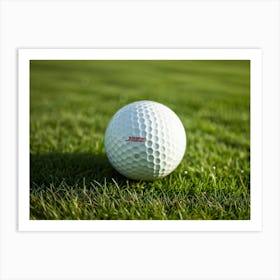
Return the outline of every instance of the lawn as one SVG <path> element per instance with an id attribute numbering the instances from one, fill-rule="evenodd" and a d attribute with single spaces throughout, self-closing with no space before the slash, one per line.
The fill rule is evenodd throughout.
<path id="1" fill-rule="evenodd" d="M 212 219 L 227 220 L 250 219 L 250 61 L 59 61 L 34 61 L 30 62 L 30 219 L 42 220 L 65 219 L 69 220 L 132 219 L 161 219 L 206 220 Z M 162 179 L 151 182 L 129 180 L 116 172 L 107 160 L 104 147 L 104 135 L 107 124 L 118 109 L 127 104 L 138 100 L 153 100 L 164 104 L 172 109 L 179 116 L 186 130 L 188 142 L 186 152 L 182 162 L 174 172 Z"/>

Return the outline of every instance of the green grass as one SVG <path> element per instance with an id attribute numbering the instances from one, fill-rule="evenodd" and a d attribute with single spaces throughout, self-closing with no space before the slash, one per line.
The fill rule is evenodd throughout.
<path id="1" fill-rule="evenodd" d="M 31 180 L 30 193 L 30 219 L 158 219 L 250 219 L 250 61 L 32 61 L 30 81 L 30 161 L 31 165 L 30 176 Z M 182 162 L 174 172 L 165 178 L 152 182 L 134 181 L 121 176 L 110 165 L 106 157 L 103 143 L 105 129 L 112 115 L 120 108 L 128 103 L 142 99 L 154 100 L 166 105 L 175 111 L 182 121 L 187 132 L 188 142 L 186 153 Z"/>

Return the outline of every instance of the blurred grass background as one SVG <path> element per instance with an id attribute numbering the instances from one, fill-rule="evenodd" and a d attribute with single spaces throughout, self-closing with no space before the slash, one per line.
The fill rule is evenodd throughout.
<path id="1" fill-rule="evenodd" d="M 30 219 L 250 219 L 250 61 L 217 61 L 53 61 L 45 61 L 33 60 L 30 64 L 30 180 Z M 119 108 L 131 102 L 145 99 L 160 102 L 173 109 L 183 122 L 188 138 L 186 154 L 180 166 L 169 176 L 153 182 L 145 182 L 129 180 L 115 172 L 106 158 L 103 142 L 105 129 L 110 119 Z"/>

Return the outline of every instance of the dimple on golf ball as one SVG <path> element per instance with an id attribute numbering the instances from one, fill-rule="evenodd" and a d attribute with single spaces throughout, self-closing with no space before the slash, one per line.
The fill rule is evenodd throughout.
<path id="1" fill-rule="evenodd" d="M 178 116 L 169 108 L 159 103 L 151 101 L 138 101 L 129 104 L 120 109 L 112 118 L 106 130 L 105 137 L 105 148 L 108 159 L 114 168 L 123 175 L 129 178 L 139 180 L 154 180 L 165 176 L 169 174 L 180 164 L 185 152 L 187 139 L 184 128 Z"/>

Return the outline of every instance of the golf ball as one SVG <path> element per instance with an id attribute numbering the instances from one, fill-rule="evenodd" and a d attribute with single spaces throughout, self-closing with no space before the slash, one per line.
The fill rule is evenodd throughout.
<path id="1" fill-rule="evenodd" d="M 128 178 L 140 180 L 152 180 L 163 177 L 171 173 L 180 163 L 184 155 L 186 147 L 186 136 L 184 128 L 178 116 L 169 108 L 159 103 L 151 101 L 138 101 L 129 104 L 120 109 L 112 118 L 106 130 L 105 137 L 105 148 L 108 159 L 114 168 L 120 173 Z"/>

